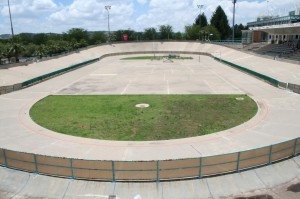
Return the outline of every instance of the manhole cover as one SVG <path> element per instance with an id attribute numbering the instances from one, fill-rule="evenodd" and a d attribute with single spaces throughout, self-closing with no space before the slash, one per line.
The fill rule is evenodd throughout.
<path id="1" fill-rule="evenodd" d="M 150 106 L 151 105 L 144 103 L 139 104 L 135 105 L 135 107 L 140 108 L 149 108 Z"/>

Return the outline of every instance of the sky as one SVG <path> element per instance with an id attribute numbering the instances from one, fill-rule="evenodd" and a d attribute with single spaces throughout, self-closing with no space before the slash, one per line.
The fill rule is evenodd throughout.
<path id="1" fill-rule="evenodd" d="M 65 32 L 72 28 L 82 28 L 91 31 L 107 31 L 108 13 L 104 6 L 110 5 L 110 27 L 112 31 L 122 29 L 129 29 L 137 31 L 142 31 L 146 28 L 152 27 L 157 28 L 161 25 L 171 25 L 174 31 L 179 31 L 183 32 L 185 26 L 193 24 L 200 11 L 197 5 L 204 5 L 200 12 L 204 12 L 209 21 L 218 4 L 222 7 L 232 26 L 233 8 L 232 0 L 10 0 L 12 17 L 15 34 L 26 32 L 35 33 L 45 32 L 60 33 Z M 236 7 L 236 23 L 246 25 L 247 22 L 255 21 L 258 16 L 269 15 L 274 15 L 287 16 L 288 12 L 300 7 L 300 0 L 237 0 Z M 7 0 L 0 0 L 0 34 L 10 34 L 10 24 Z"/>

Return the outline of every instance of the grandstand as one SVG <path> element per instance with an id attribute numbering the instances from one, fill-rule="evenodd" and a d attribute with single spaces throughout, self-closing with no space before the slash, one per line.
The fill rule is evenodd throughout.
<path id="1" fill-rule="evenodd" d="M 281 16 L 283 17 L 275 16 L 268 16 L 258 17 L 256 21 L 247 23 L 249 30 L 242 31 L 243 33 L 242 43 L 247 46 L 244 48 L 263 55 L 269 55 L 273 57 L 278 57 L 298 61 L 298 50 L 300 46 L 300 9 L 296 9 L 295 11 L 291 11 L 288 16 Z"/>

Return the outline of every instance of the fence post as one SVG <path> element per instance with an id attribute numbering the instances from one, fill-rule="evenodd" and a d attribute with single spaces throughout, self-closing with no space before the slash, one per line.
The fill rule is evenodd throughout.
<path id="1" fill-rule="evenodd" d="M 8 167 L 7 159 L 5 149 L 3 149 L 3 151 L 4 163 L 5 167 Z"/>
<path id="2" fill-rule="evenodd" d="M 38 174 L 38 168 L 37 161 L 36 154 L 34 154 L 34 159 L 35 169 L 35 173 Z"/>
<path id="3" fill-rule="evenodd" d="M 116 181 L 115 176 L 115 165 L 113 160 L 112 163 L 112 182 L 115 182 Z"/>
<path id="4" fill-rule="evenodd" d="M 298 138 L 296 138 L 294 144 L 294 155 L 296 158 L 297 152 L 297 146 L 298 142 L 297 144 Z"/>
<path id="5" fill-rule="evenodd" d="M 237 163 L 237 172 L 240 172 L 240 156 L 241 152 L 238 152 Z"/>
<path id="6" fill-rule="evenodd" d="M 199 178 L 202 178 L 202 165 L 203 167 L 202 162 L 202 156 L 200 159 L 199 172 Z"/>
<path id="7" fill-rule="evenodd" d="M 70 158 L 70 166 L 72 177 L 73 180 L 74 178 L 74 171 L 73 164 L 73 160 L 74 159 Z"/>
<path id="8" fill-rule="evenodd" d="M 160 182 L 159 175 L 159 162 L 157 159 L 156 164 L 156 175 L 157 173 L 156 178 L 156 182 L 159 183 Z"/>
<path id="9" fill-rule="evenodd" d="M 269 165 L 272 164 L 272 151 L 273 145 L 270 146 L 269 155 Z"/>

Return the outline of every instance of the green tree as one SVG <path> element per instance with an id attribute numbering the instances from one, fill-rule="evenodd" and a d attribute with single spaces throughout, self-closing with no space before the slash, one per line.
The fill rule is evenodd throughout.
<path id="1" fill-rule="evenodd" d="M 0 66 L 2 63 L 2 59 L 6 58 L 5 57 L 5 45 L 2 43 L 0 43 Z"/>
<path id="2" fill-rule="evenodd" d="M 242 30 L 248 30 L 248 27 L 243 25 L 244 24 L 239 24 L 238 26 L 236 23 L 235 28 L 235 39 L 242 39 Z"/>
<path id="3" fill-rule="evenodd" d="M 135 40 L 136 40 L 135 33 L 135 31 L 129 29 L 127 30 L 119 30 L 114 33 L 115 37 L 115 41 L 123 41 L 123 35 L 126 34 L 128 35 L 128 40 L 132 41 Z"/>
<path id="4" fill-rule="evenodd" d="M 106 39 L 106 35 L 102 32 L 94 32 L 91 37 L 90 44 L 96 44 L 105 43 Z"/>
<path id="5" fill-rule="evenodd" d="M 22 44 L 27 45 L 28 45 L 28 44 L 33 42 L 33 34 L 27 33 L 22 33 L 16 36 L 17 38 L 18 36 L 18 39 Z"/>
<path id="6" fill-rule="evenodd" d="M 175 39 L 178 40 L 182 40 L 183 38 L 183 34 L 180 32 L 176 32 L 175 35 Z"/>
<path id="7" fill-rule="evenodd" d="M 200 39 L 200 26 L 198 25 L 188 25 L 190 26 L 186 26 L 185 29 L 185 35 L 187 40 L 193 40 Z"/>
<path id="8" fill-rule="evenodd" d="M 43 45 L 40 45 L 38 46 L 33 54 L 33 55 L 39 57 L 37 58 L 42 59 L 42 57 L 43 57 L 47 54 L 47 50 L 46 46 L 42 44 Z"/>
<path id="9" fill-rule="evenodd" d="M 221 6 L 218 6 L 212 16 L 211 21 L 211 25 L 212 25 L 220 32 L 222 40 L 227 39 L 230 34 L 230 27 L 228 21 L 228 19 L 224 11 Z"/>
<path id="10" fill-rule="evenodd" d="M 37 45 L 46 44 L 48 40 L 48 36 L 44 33 L 41 33 L 33 35 L 32 42 Z"/>
<path id="11" fill-rule="evenodd" d="M 81 42 L 79 41 L 84 40 L 88 41 L 89 40 L 89 36 L 87 30 L 80 28 L 73 28 L 67 31 L 67 37 L 69 41 L 73 40 L 73 39 L 77 41 L 75 42 Z"/>
<path id="12" fill-rule="evenodd" d="M 168 25 L 161 25 L 159 28 L 160 34 L 160 38 L 163 39 L 172 39 L 173 31 L 173 30 L 172 26 Z"/>
<path id="13" fill-rule="evenodd" d="M 206 17 L 204 13 L 200 14 L 202 15 L 198 15 L 198 16 L 195 20 L 194 26 L 195 25 L 200 25 L 200 27 L 204 27 L 208 25 L 208 22 Z M 201 19 L 201 25 L 200 22 L 200 17 Z"/>
<path id="14" fill-rule="evenodd" d="M 155 40 L 157 37 L 157 32 L 155 28 L 151 27 L 152 28 L 146 28 L 144 31 L 144 32 L 143 36 L 145 40 Z"/>
<path id="15" fill-rule="evenodd" d="M 203 27 L 201 30 L 205 33 L 204 37 L 208 40 L 219 40 L 221 39 L 221 35 L 219 31 L 213 26 L 211 25 L 210 25 Z"/>
<path id="16" fill-rule="evenodd" d="M 3 50 L 1 54 L 2 54 L 3 58 L 9 59 L 8 60 L 9 64 L 11 60 L 10 60 L 13 56 L 12 51 L 9 49 L 11 49 L 11 45 L 10 44 L 6 44 L 3 46 Z"/>
<path id="17" fill-rule="evenodd" d="M 10 53 L 14 55 L 16 63 L 19 63 L 19 57 L 21 52 L 25 50 L 25 48 L 20 42 L 18 37 L 13 37 L 11 40 L 9 51 Z"/>

